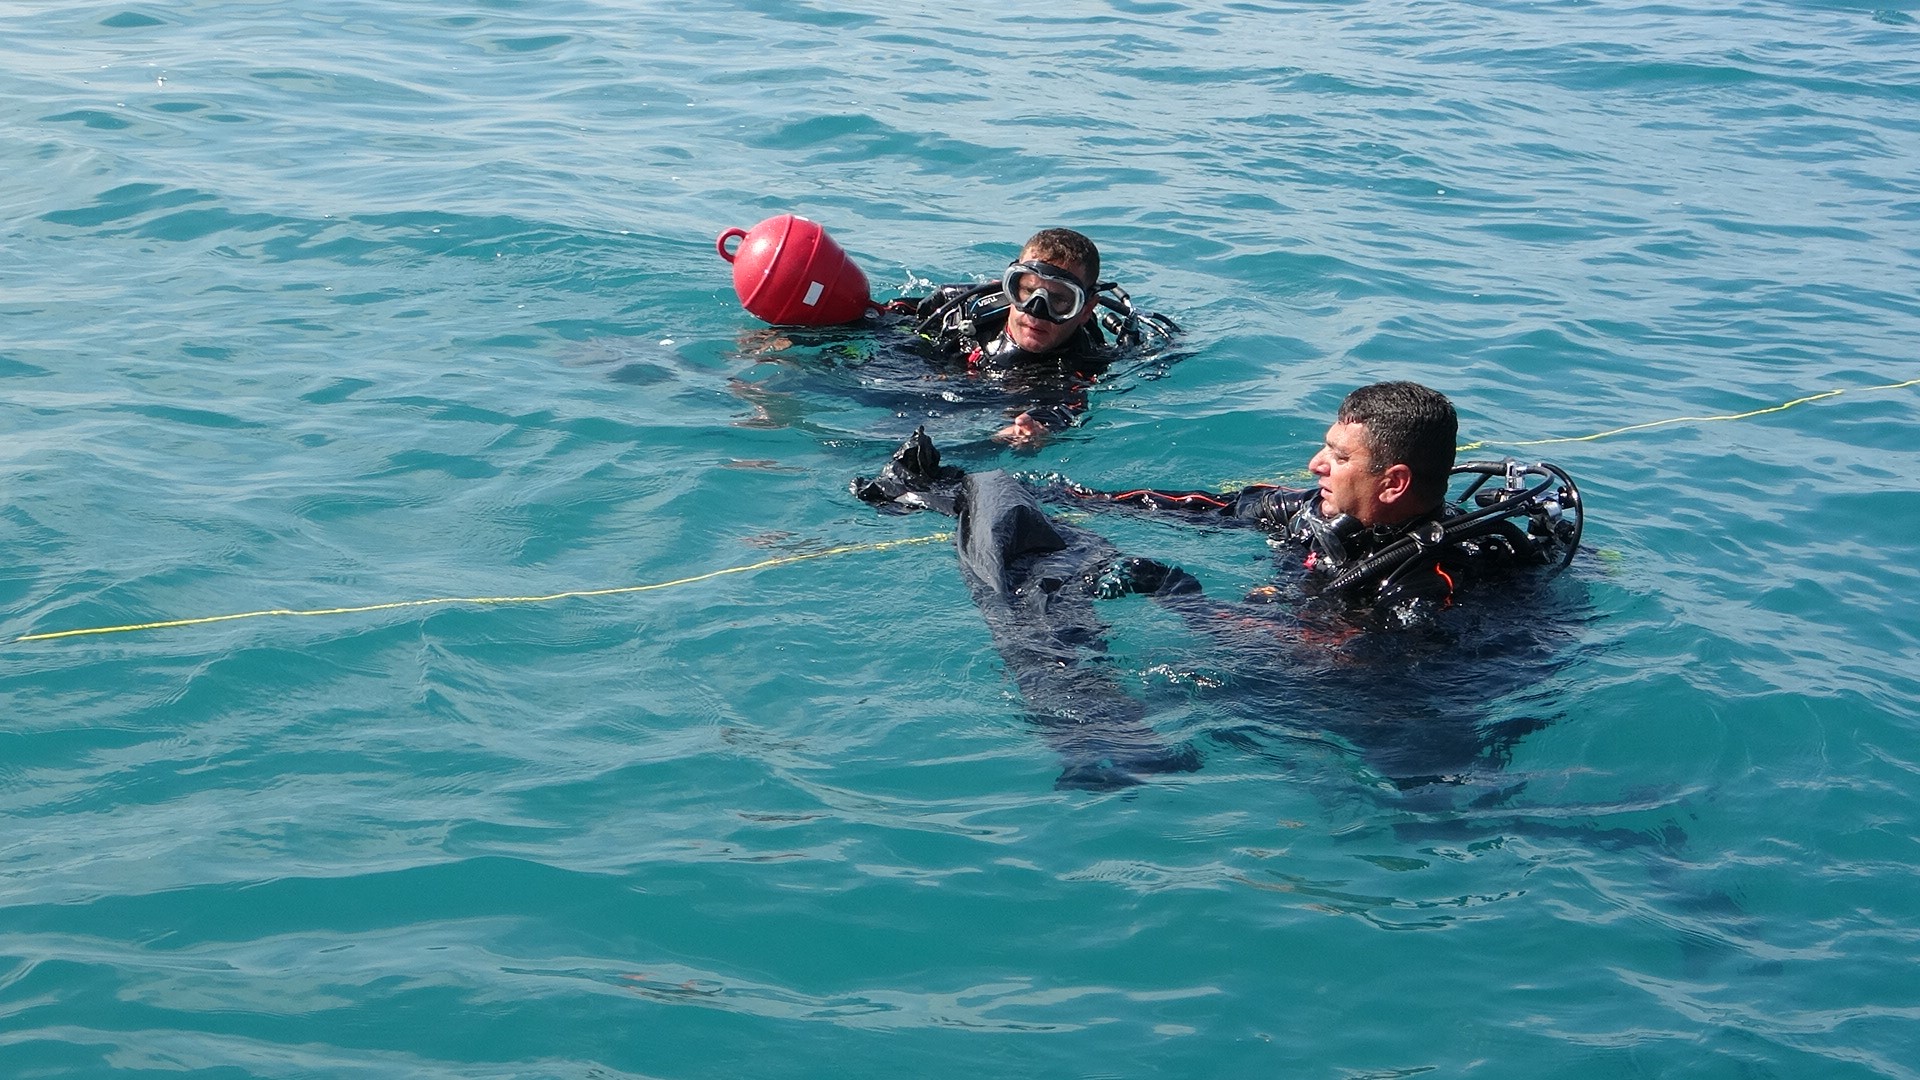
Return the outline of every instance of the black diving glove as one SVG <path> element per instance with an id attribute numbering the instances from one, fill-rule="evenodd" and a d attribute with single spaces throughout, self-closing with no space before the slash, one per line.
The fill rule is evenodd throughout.
<path id="1" fill-rule="evenodd" d="M 1201 591 L 1198 581 L 1185 571 L 1150 558 L 1128 557 L 1113 561 L 1101 570 L 1090 583 L 1090 591 L 1099 599 L 1114 599 L 1133 593 L 1156 595 L 1176 595 Z"/>
<path id="2" fill-rule="evenodd" d="M 894 453 L 879 475 L 872 479 L 856 478 L 850 486 L 853 494 L 863 501 L 878 505 L 896 504 L 910 508 L 930 507 L 948 512 L 942 504 L 949 499 L 942 494 L 930 499 L 920 497 L 944 488 L 952 488 L 965 475 L 962 469 L 941 465 L 939 452 L 922 427 L 917 429 Z"/>

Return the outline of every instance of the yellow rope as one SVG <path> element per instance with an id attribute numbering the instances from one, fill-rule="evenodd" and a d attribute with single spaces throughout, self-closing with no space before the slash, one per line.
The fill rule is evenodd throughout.
<path id="1" fill-rule="evenodd" d="M 1698 417 L 1678 417 L 1627 426 L 1584 436 L 1571 436 L 1522 441 L 1480 440 L 1460 446 L 1459 451 L 1475 450 L 1490 444 L 1517 447 L 1536 446 L 1563 443 L 1593 441 L 1621 434 L 1681 423 L 1697 423 L 1739 420 L 1783 411 L 1796 406 L 1849 393 L 1861 393 L 1908 388 L 1920 384 L 1920 378 L 1902 382 L 1850 389 L 1833 389 L 1776 405 L 1735 414 Z"/>
<path id="2" fill-rule="evenodd" d="M 588 590 L 576 590 L 536 596 L 444 597 L 308 610 L 276 609 L 23 635 L 13 640 L 18 643 L 200 625 L 262 617 L 306 617 L 351 614 L 457 604 L 488 605 L 549 602 L 567 599 L 611 596 L 658 590 L 706 581 L 725 576 L 845 554 L 884 551 L 892 548 L 949 540 L 951 533 L 938 533 L 925 536 L 838 547 L 769 559 L 749 565 L 731 567 L 665 582 Z"/>
<path id="3" fill-rule="evenodd" d="M 883 551 L 899 547 L 949 540 L 951 533 L 938 533 L 919 537 L 836 547 L 813 552 L 779 557 L 743 566 L 731 567 L 666 582 L 600 589 L 568 591 L 538 596 L 446 597 L 307 610 L 277 609 L 23 635 L 12 640 L 16 643 L 192 626 L 263 617 L 306 617 L 351 614 L 457 604 L 488 605 L 549 602 L 566 599 L 598 597 L 644 592 L 697 583 L 720 577 L 845 554 Z M 1849 389 L 1833 389 L 1772 406 L 1734 414 L 1698 417 L 1678 417 L 1627 426 L 1583 436 L 1571 436 L 1508 442 L 1482 439 L 1457 448 L 1465 452 L 1490 445 L 1521 447 L 1590 441 L 1680 423 L 1699 423 L 1740 420 L 1786 410 L 1796 406 L 1845 394 L 1901 389 L 1920 385 L 1920 378 L 1902 382 Z"/>

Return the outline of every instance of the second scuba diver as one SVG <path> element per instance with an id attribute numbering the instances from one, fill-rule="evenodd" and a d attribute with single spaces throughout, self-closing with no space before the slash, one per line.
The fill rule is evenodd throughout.
<path id="1" fill-rule="evenodd" d="M 1087 389 L 1106 374 L 1114 359 L 1114 350 L 1170 340 L 1177 327 L 1164 316 L 1136 311 L 1127 293 L 1114 282 L 1100 282 L 1101 259 L 1096 245 L 1081 232 L 1053 227 L 1032 235 L 997 282 L 942 285 L 927 297 L 898 299 L 885 306 L 889 311 L 912 316 L 916 332 L 930 343 L 943 360 L 963 365 L 967 375 L 999 383 L 1007 390 L 1033 399 L 993 436 L 1019 445 L 1041 441 L 1051 432 L 1077 425 L 1087 407 Z"/>

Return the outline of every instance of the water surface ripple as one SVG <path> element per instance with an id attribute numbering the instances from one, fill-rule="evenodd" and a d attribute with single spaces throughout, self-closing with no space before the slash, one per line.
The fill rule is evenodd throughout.
<path id="1" fill-rule="evenodd" d="M 632 4 L 80 4 L 0 4 L 0 542 L 0 1071 L 9 1076 L 393 1077 L 1036 1076 L 1920 1077 L 1915 785 L 1920 783 L 1920 634 L 1913 343 L 1920 321 L 1920 24 L 1902 4 L 1115 0 L 1054 11 L 845 2 Z M 1255 664 L 1136 599 L 1113 603 L 1110 674 L 1203 768 L 1116 792 L 1066 791 L 941 543 L 887 547 L 947 523 L 874 515 L 844 490 L 919 422 L 962 446 L 955 459 L 1111 485 L 1295 478 L 1347 388 L 1410 377 L 1448 391 L 1480 453 L 1551 457 L 1581 478 L 1592 515 L 1577 573 L 1538 596 L 1553 634 L 1489 616 L 1472 655 L 1411 658 L 1410 678 L 1357 678 L 1337 664 Z M 980 442 L 998 415 L 919 390 L 888 406 L 856 337 L 773 352 L 735 301 L 714 235 L 789 210 L 826 223 L 885 296 L 996 270 L 1036 227 L 1083 227 L 1131 294 L 1189 327 L 1180 355 L 1095 395 L 1089 425 L 1027 454 Z M 1102 518 L 1120 546 L 1184 563 L 1223 596 L 1266 580 L 1273 565 L 1257 538 Z M 850 545 L 860 550 L 629 594 L 265 618 L 37 642 L 23 635 L 270 609 L 328 609 L 446 597 L 525 597 L 664 582 Z M 1390 779 L 1441 740 L 1505 732 L 1505 753 L 1460 784 L 1403 793 Z"/>

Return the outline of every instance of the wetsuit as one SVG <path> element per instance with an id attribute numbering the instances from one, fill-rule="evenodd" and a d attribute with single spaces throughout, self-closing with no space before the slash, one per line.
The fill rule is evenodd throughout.
<path id="1" fill-rule="evenodd" d="M 1008 310 L 1007 298 L 997 283 L 989 285 L 945 284 L 924 298 L 896 300 L 889 309 L 914 316 L 919 334 L 929 342 L 937 360 L 971 377 L 996 383 L 1005 392 L 1031 402 L 1023 411 L 1046 428 L 1057 430 L 1077 425 L 1087 409 L 1089 388 L 1110 368 L 1114 352 L 1094 319 L 1081 326 L 1060 348 L 1047 353 L 1033 353 L 1016 346 L 1004 333 Z"/>
<path id="2" fill-rule="evenodd" d="M 1456 503 L 1445 503 L 1418 518 L 1388 526 L 1364 527 L 1350 517 L 1327 518 L 1321 514 L 1317 491 L 1258 484 L 1226 494 L 1195 490 L 1133 489 L 1106 493 L 1068 484 L 1047 490 L 1049 496 L 1081 506 L 1116 505 L 1172 514 L 1193 520 L 1253 526 L 1267 533 L 1270 543 L 1298 549 L 1320 592 L 1331 592 L 1351 606 L 1368 609 L 1378 622 L 1407 625 L 1451 604 L 1457 590 L 1518 568 L 1565 561 L 1578 537 L 1578 527 L 1558 517 L 1558 503 L 1536 497 L 1476 511 Z M 930 509 L 953 514 L 953 494 L 964 473 L 940 463 L 939 452 L 921 430 L 904 442 L 876 478 L 855 480 L 851 489 L 861 500 L 898 509 Z M 1456 467 L 1456 473 L 1498 474 L 1507 463 L 1469 462 Z M 1127 577 L 1128 567 L 1119 567 L 1115 588 L 1150 593 L 1159 590 Z M 1164 584 L 1167 569 L 1147 560 L 1131 560 L 1129 565 Z M 1509 518 L 1524 515 L 1525 529 Z M 1577 506 L 1576 494 L 1564 497 Z"/>
<path id="3" fill-rule="evenodd" d="M 1135 490 L 1104 493 L 1076 487 L 1063 487 L 1064 497 L 1081 504 L 1107 503 L 1177 514 L 1186 518 L 1252 525 L 1267 533 L 1271 542 L 1303 551 L 1302 563 L 1319 586 L 1335 593 L 1350 606 L 1366 609 L 1375 624 L 1410 625 L 1451 604 L 1458 589 L 1505 574 L 1517 567 L 1542 565 L 1555 559 L 1568 538 L 1549 521 L 1533 522 L 1525 529 L 1500 516 L 1448 530 L 1471 512 L 1448 502 L 1421 517 L 1387 526 L 1366 527 L 1345 516 L 1329 520 L 1321 513 L 1317 491 L 1256 485 L 1234 492 Z"/>
<path id="4" fill-rule="evenodd" d="M 1515 741 L 1546 722 L 1530 715 L 1484 724 L 1472 692 L 1495 694 L 1518 686 L 1546 684 L 1559 664 L 1555 620 L 1541 618 L 1538 593 L 1523 586 L 1536 569 L 1570 557 L 1579 537 L 1578 494 L 1557 467 L 1469 461 L 1455 471 L 1482 477 L 1459 498 L 1413 520 L 1371 529 L 1344 515 L 1330 520 L 1321 513 L 1317 491 L 1257 485 L 1236 492 L 1056 489 L 1053 494 L 1078 506 L 1124 505 L 1205 522 L 1254 526 L 1267 534 L 1270 543 L 1299 555 L 1301 603 L 1276 605 L 1281 590 L 1263 586 L 1238 603 L 1208 599 L 1190 574 L 1149 559 L 1121 559 L 1105 568 L 1095 588 L 1102 595 L 1147 594 L 1224 648 L 1237 692 L 1214 698 L 1225 710 L 1257 721 L 1261 730 L 1298 726 L 1336 732 L 1397 788 L 1459 791 L 1488 806 L 1519 790 L 1499 774 Z M 1483 590 L 1467 620 L 1435 618 L 1461 592 L 1505 580 L 1509 588 Z M 1539 483 L 1513 483 L 1475 499 L 1485 480 L 1525 475 Z M 1365 633 L 1366 628 L 1412 632 Z"/>
<path id="5" fill-rule="evenodd" d="M 965 577 L 1003 658 L 1041 728 L 1068 761 L 1062 785 L 1120 783 L 1136 773 L 1197 768 L 1190 747 L 1166 747 L 1145 719 L 1143 705 L 1125 693 L 1104 661 L 1106 627 L 1094 613 L 1093 601 L 1137 593 L 1151 596 L 1225 648 L 1239 692 L 1222 698 L 1225 708 L 1263 723 L 1340 733 L 1401 789 L 1458 783 L 1539 723 L 1528 718 L 1483 728 L 1457 695 L 1442 704 L 1422 705 L 1430 685 L 1506 687 L 1508 679 L 1543 680 L 1553 664 L 1537 655 L 1550 646 L 1531 619 L 1514 622 L 1464 652 L 1443 639 L 1401 634 L 1359 634 L 1351 606 L 1365 604 L 1363 622 L 1404 626 L 1449 603 L 1456 589 L 1516 567 L 1549 561 L 1556 545 L 1578 541 L 1553 525 L 1523 530 L 1506 519 L 1498 499 L 1477 522 L 1472 511 L 1450 504 L 1421 519 L 1388 529 L 1365 530 L 1319 515 L 1317 493 L 1262 485 L 1227 494 L 1195 491 L 1051 489 L 1048 495 L 1081 506 L 1113 504 L 1259 528 L 1280 544 L 1303 551 L 1308 580 L 1336 601 L 1332 610 L 1212 600 L 1189 573 L 1152 559 L 1128 558 L 1099 536 L 1043 512 L 1032 489 L 1003 472 L 972 476 L 945 464 L 924 432 L 915 432 L 875 478 L 853 481 L 855 495 L 888 510 L 931 509 L 961 518 L 956 540 Z M 1485 654 L 1502 657 L 1502 681 L 1435 673 L 1478 663 Z M 1342 707 L 1367 698 L 1392 703 L 1391 714 Z"/>
<path id="6" fill-rule="evenodd" d="M 955 537 L 962 573 L 1002 658 L 1026 702 L 1030 718 L 1065 762 L 1058 786 L 1105 788 L 1136 783 L 1138 774 L 1197 770 L 1199 757 L 1190 746 L 1169 746 L 1145 720 L 1145 704 L 1127 693 L 1105 660 L 1107 627 L 1093 612 L 1103 570 L 1118 559 L 1119 551 L 1098 535 L 1045 515 L 1026 486 L 1009 473 L 996 471 L 964 476 L 952 496 L 959 523 Z"/>
<path id="7" fill-rule="evenodd" d="M 1139 774 L 1197 769 L 1200 759 L 1189 746 L 1168 746 L 1145 720 L 1145 704 L 1125 692 L 1104 658 L 1107 628 L 1094 612 L 1102 574 L 1121 554 L 1103 537 L 1052 518 L 1040 508 L 1031 489 L 1007 472 L 969 473 L 940 463 L 939 453 L 922 429 L 900 447 L 877 478 L 853 481 L 856 496 L 891 510 L 931 509 L 958 517 L 955 543 L 963 576 L 999 652 L 1027 704 L 1030 719 L 1064 760 L 1058 786 L 1105 788 L 1137 783 Z"/>

